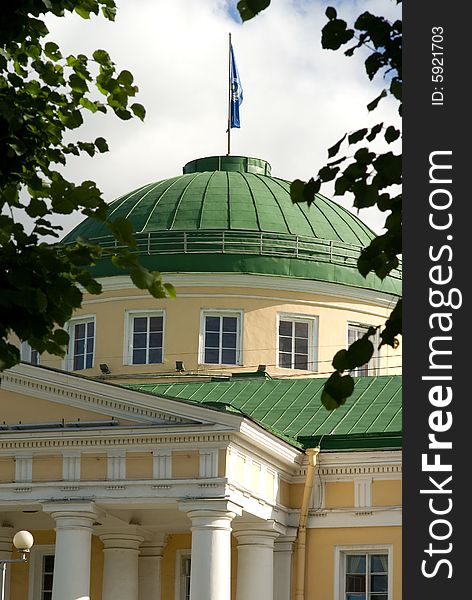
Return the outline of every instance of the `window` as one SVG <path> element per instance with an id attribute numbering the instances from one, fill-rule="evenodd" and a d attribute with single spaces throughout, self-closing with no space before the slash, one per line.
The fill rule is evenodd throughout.
<path id="1" fill-rule="evenodd" d="M 202 349 L 200 362 L 207 364 L 236 365 L 242 363 L 240 358 L 241 352 L 240 342 L 241 334 L 241 313 L 227 312 L 210 313 L 202 312 Z"/>
<path id="2" fill-rule="evenodd" d="M 191 562 L 191 552 L 188 550 L 176 550 L 175 596 L 175 600 L 190 600 L 190 584 Z"/>
<path id="3" fill-rule="evenodd" d="M 71 370 L 81 370 L 93 367 L 95 346 L 95 318 L 92 316 L 73 320 L 69 322 L 68 330 L 70 338 L 69 345 L 69 350 L 68 365 Z"/>
<path id="4" fill-rule="evenodd" d="M 153 312 L 140 312 L 128 313 L 128 364 L 158 364 L 163 362 L 164 315 L 163 311 L 157 311 Z"/>
<path id="5" fill-rule="evenodd" d="M 388 600 L 388 554 L 376 554 L 367 553 L 363 554 L 345 554 L 345 587 L 343 599 L 348 600 Z"/>
<path id="6" fill-rule="evenodd" d="M 376 334 L 370 338 L 374 346 L 374 354 L 369 362 L 351 371 L 351 376 L 363 376 L 376 375 L 378 367 L 378 344 L 379 346 L 378 334 Z M 348 324 L 348 346 L 364 336 L 367 332 L 370 326 L 369 325 L 351 324 Z"/>
<path id="7" fill-rule="evenodd" d="M 315 348 L 316 328 L 317 319 L 300 317 L 288 315 L 279 315 L 278 330 L 278 368 L 284 368 L 306 370 L 316 370 Z"/>
<path id="8" fill-rule="evenodd" d="M 334 600 L 392 600 L 392 577 L 393 565 L 392 561 L 393 551 L 393 545 L 350 546 L 335 546 L 335 589 Z"/>
<path id="9" fill-rule="evenodd" d="M 54 545 L 34 545 L 31 551 L 28 592 L 28 600 L 52 600 L 53 579 L 55 556 L 55 550 Z"/>
<path id="10" fill-rule="evenodd" d="M 21 343 L 20 352 L 21 360 L 28 362 L 34 365 L 40 365 L 40 356 L 39 352 L 31 347 L 26 341 L 25 341 Z"/>

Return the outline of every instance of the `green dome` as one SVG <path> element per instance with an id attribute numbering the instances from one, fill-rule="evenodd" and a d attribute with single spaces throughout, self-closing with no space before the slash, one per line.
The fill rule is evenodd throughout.
<path id="1" fill-rule="evenodd" d="M 260 159 L 232 156 L 214 156 L 195 160 L 185 165 L 182 175 L 146 185 L 119 198 L 109 205 L 109 219 L 125 217 L 131 221 L 143 262 L 147 267 L 165 272 L 233 272 L 284 276 L 332 282 L 400 294 L 400 277 L 398 273 L 382 282 L 373 276 L 365 279 L 357 272 L 356 261 L 360 248 L 368 244 L 375 234 L 358 218 L 337 204 L 318 194 L 315 202 L 309 207 L 305 204 L 293 204 L 290 197 L 290 182 L 270 176 L 270 164 Z M 63 243 L 72 243 L 79 235 L 111 248 L 115 243 L 106 225 L 88 217 L 64 238 Z M 114 268 L 108 260 L 103 260 L 92 269 L 96 277 L 122 274 L 121 270 Z"/>

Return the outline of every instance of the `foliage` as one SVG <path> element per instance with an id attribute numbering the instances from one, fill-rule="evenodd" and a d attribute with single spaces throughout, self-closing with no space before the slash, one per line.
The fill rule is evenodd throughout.
<path id="1" fill-rule="evenodd" d="M 16 364 L 20 358 L 18 349 L 7 340 L 12 332 L 39 351 L 63 356 L 69 339 L 62 327 L 82 303 L 82 288 L 93 295 L 101 292 L 101 285 L 92 278 L 89 269 L 106 251 L 84 240 L 65 248 L 60 245 L 40 243 L 40 237 L 46 235 L 58 237 L 62 228 L 53 223 L 54 214 L 69 214 L 78 209 L 86 216 L 107 222 L 107 206 L 94 182 L 85 181 L 78 185 L 66 180 L 59 171 L 57 165 L 65 165 L 68 156 L 86 153 L 91 156 L 108 151 L 107 142 L 101 137 L 88 141 L 65 142 L 71 131 L 80 127 L 85 112 L 92 113 L 112 111 L 121 119 L 128 120 L 134 115 L 143 120 L 145 115 L 144 106 L 130 101 L 138 91 L 131 73 L 125 70 L 118 72 L 108 53 L 100 48 L 90 58 L 82 54 L 64 56 L 56 43 L 43 40 L 49 34 L 43 18 L 48 12 L 60 17 L 73 10 L 84 19 L 100 14 L 113 21 L 116 9 L 114 0 L 21 0 L 3 5 L 0 17 L 0 307 L 0 370 Z M 159 273 L 151 272 L 141 266 L 132 250 L 135 244 L 129 223 L 124 218 L 107 223 L 112 233 L 124 248 L 114 253 L 113 262 L 129 271 L 134 283 L 158 298 L 173 292 L 172 286 L 163 286 Z M 28 219 L 32 228 L 23 225 Z"/>
<path id="2" fill-rule="evenodd" d="M 384 227 L 386 231 L 372 240 L 368 247 L 363 249 L 358 259 L 358 270 L 364 276 L 373 271 L 382 280 L 394 269 L 398 267 L 401 250 L 402 215 L 402 195 L 392 195 L 389 190 L 392 185 L 401 184 L 401 155 L 390 151 L 378 154 L 368 145 L 381 135 L 389 145 L 400 137 L 400 131 L 392 125 L 379 123 L 374 126 L 347 133 L 328 150 L 328 158 L 333 160 L 319 170 L 317 176 L 306 182 L 295 180 L 291 186 L 291 195 L 294 202 L 316 203 L 316 194 L 324 182 L 334 181 L 335 195 L 353 194 L 355 207 L 359 209 L 374 206 L 387 214 Z M 373 111 L 384 97 L 391 96 L 399 103 L 398 109 L 401 116 L 402 70 L 401 58 L 402 38 L 402 24 L 400 20 L 390 23 L 384 17 L 373 15 L 367 11 L 358 16 L 351 29 L 344 20 L 338 18 L 335 8 L 327 7 L 326 14 L 328 21 L 322 31 L 322 48 L 336 50 L 355 39 L 354 44 L 343 53 L 350 58 L 358 48 L 367 48 L 371 52 L 365 60 L 365 67 L 368 78 L 372 81 L 376 75 L 383 74 L 390 84 L 367 105 L 368 111 Z M 355 380 L 348 374 L 342 374 L 365 364 L 372 358 L 374 346 L 370 339 L 380 328 L 380 346 L 387 344 L 395 349 L 399 345 L 398 337 L 402 331 L 402 302 L 400 298 L 383 327 L 371 327 L 363 338 L 356 341 L 346 350 L 338 351 L 332 362 L 335 371 L 326 383 L 322 397 L 323 404 L 330 410 L 342 405 L 353 392 Z M 244 21 L 254 16 L 271 3 L 258 0 L 250 0 L 237 4 Z M 356 146 L 353 156 L 344 155 L 338 158 L 342 147 Z"/>

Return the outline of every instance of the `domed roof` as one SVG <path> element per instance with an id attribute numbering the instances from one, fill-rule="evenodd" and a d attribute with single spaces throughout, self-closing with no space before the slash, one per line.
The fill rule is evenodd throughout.
<path id="1" fill-rule="evenodd" d="M 360 248 L 368 244 L 375 234 L 358 218 L 342 207 L 319 194 L 312 205 L 291 203 L 290 182 L 270 176 L 270 164 L 260 159 L 235 156 L 215 156 L 194 160 L 184 166 L 183 175 L 148 184 L 121 197 L 110 204 L 108 218 L 125 217 L 131 221 L 143 262 L 147 267 L 166 272 L 232 272 L 281 275 L 334 282 L 374 289 L 396 294 L 400 292 L 399 279 L 390 277 L 382 283 L 375 277 L 362 278 L 356 270 L 356 260 Z M 81 223 L 64 238 L 63 243 L 71 243 L 80 235 L 110 248 L 115 243 L 106 225 L 89 217 Z M 94 276 L 107 276 L 123 273 L 105 260 L 94 266 Z"/>

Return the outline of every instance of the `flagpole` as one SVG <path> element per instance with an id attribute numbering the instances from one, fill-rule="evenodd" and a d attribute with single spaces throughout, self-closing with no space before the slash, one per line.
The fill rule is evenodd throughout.
<path id="1" fill-rule="evenodd" d="M 227 155 L 230 156 L 230 141 L 231 119 L 231 33 L 229 33 L 228 58 L 228 117 L 227 140 Z"/>

